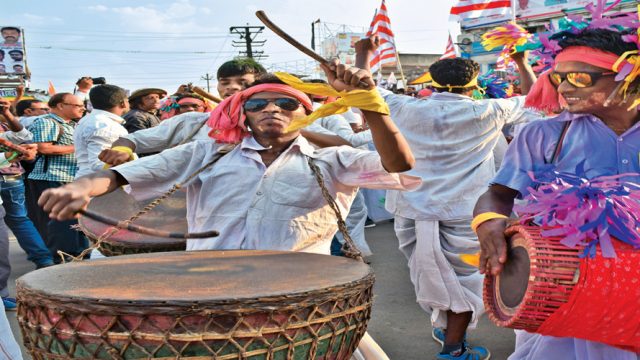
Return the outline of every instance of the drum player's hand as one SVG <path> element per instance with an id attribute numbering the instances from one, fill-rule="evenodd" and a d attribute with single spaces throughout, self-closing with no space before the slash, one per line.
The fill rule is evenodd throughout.
<path id="1" fill-rule="evenodd" d="M 127 162 L 131 160 L 130 155 L 124 152 L 119 151 L 110 149 L 102 150 L 98 157 L 101 161 L 113 167 Z"/>
<path id="2" fill-rule="evenodd" d="M 338 91 L 349 91 L 357 89 L 364 90 L 369 90 L 375 88 L 375 84 L 372 75 L 370 71 L 342 64 L 336 58 L 328 65 L 322 64 L 320 65 L 327 77 L 329 84 Z"/>
<path id="3" fill-rule="evenodd" d="M 49 218 L 60 221 L 69 220 L 80 217 L 78 211 L 86 209 L 90 199 L 90 192 L 88 184 L 83 184 L 81 180 L 67 184 L 61 187 L 49 189 L 43 192 L 38 200 L 38 205 L 42 207 L 45 212 L 49 213 Z"/>
<path id="4" fill-rule="evenodd" d="M 506 219 L 493 219 L 484 222 L 478 226 L 477 233 L 481 249 L 479 270 L 481 274 L 490 273 L 497 276 L 503 269 L 503 265 L 507 259 L 507 241 L 504 234 L 507 224 Z"/>

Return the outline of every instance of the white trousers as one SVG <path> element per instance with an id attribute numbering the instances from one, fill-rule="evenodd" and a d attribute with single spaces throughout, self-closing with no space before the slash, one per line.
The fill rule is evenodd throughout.
<path id="1" fill-rule="evenodd" d="M 22 360 L 21 350 L 12 333 L 5 311 L 4 304 L 0 301 L 0 359 L 7 360 Z"/>
<path id="2" fill-rule="evenodd" d="M 434 327 L 446 328 L 447 324 L 446 312 L 450 310 L 456 313 L 473 312 L 472 319 L 469 328 L 475 328 L 479 317 L 485 312 L 482 297 L 483 276 L 479 272 L 477 268 L 466 264 L 460 260 L 459 255 L 476 253 L 479 249 L 479 242 L 470 227 L 471 219 L 437 221 L 439 220 L 415 220 L 396 216 L 394 225 L 396 234 L 399 241 L 399 248 L 408 260 L 411 281 L 414 285 L 417 301 L 422 308 L 431 315 L 431 320 Z"/>

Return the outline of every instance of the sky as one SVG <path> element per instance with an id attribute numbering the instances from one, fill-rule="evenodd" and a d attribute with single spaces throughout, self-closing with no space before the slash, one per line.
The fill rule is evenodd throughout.
<path id="1" fill-rule="evenodd" d="M 3 10 L 0 14 L 0 26 L 14 25 L 24 27 L 28 66 L 32 74 L 31 89 L 47 89 L 50 80 L 58 91 L 72 91 L 76 80 L 82 76 L 105 77 L 108 82 L 132 91 L 144 87 L 161 87 L 172 93 L 181 84 L 190 82 L 206 88 L 205 73 L 214 77 L 210 87 L 215 88 L 215 74 L 218 66 L 238 55 L 240 49 L 232 46 L 233 40 L 240 40 L 238 36 L 228 33 L 231 26 L 262 25 L 254 15 L 256 10 L 263 10 L 278 25 L 301 42 L 310 47 L 312 22 L 320 18 L 322 34 L 329 33 L 343 24 L 356 31 L 368 28 L 374 12 L 382 0 L 324 0 L 315 2 L 296 0 L 223 0 L 163 0 L 159 1 L 89 0 L 82 1 L 70 0 L 23 0 L 3 3 Z M 387 0 L 387 6 L 398 49 L 402 53 L 443 53 L 449 32 L 456 36 L 458 24 L 448 22 L 448 13 L 455 0 Z M 281 70 L 290 70 L 310 60 L 306 57 L 266 28 L 255 40 L 267 40 L 261 49 L 269 56 L 260 63 Z"/>

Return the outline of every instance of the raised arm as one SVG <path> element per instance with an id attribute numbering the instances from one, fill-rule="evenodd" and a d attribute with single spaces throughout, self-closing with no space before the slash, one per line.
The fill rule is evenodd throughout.
<path id="1" fill-rule="evenodd" d="M 361 109 L 366 119 L 371 131 L 374 144 L 381 158 L 382 164 L 388 172 L 401 172 L 409 170 L 413 167 L 415 160 L 406 140 L 388 115 Z M 327 76 L 329 84 L 339 91 L 345 90 L 349 91 L 357 89 L 363 89 L 361 84 L 367 84 L 366 90 L 375 90 L 375 85 L 370 71 L 354 67 L 350 67 L 334 62 L 329 66 L 321 65 Z"/>
<path id="2" fill-rule="evenodd" d="M 533 84 L 536 80 L 535 74 L 532 68 L 528 62 L 528 50 L 523 52 L 515 53 L 510 55 L 516 64 L 520 75 L 520 84 L 522 95 L 526 95 L 530 90 Z"/>

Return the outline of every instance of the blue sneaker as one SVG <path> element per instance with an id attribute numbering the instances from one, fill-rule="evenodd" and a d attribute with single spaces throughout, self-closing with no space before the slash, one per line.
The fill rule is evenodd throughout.
<path id="1" fill-rule="evenodd" d="M 15 311 L 17 307 L 17 303 L 15 298 L 6 297 L 2 297 L 2 300 L 4 305 L 5 311 Z"/>
<path id="2" fill-rule="evenodd" d="M 433 328 L 432 331 L 432 338 L 442 346 L 444 346 L 446 329 L 440 328 Z M 464 344 L 467 345 L 466 338 L 466 332 L 463 338 L 463 340 Z"/>
<path id="3" fill-rule="evenodd" d="M 475 346 L 471 347 L 467 346 L 464 352 L 458 355 L 454 355 L 453 353 L 447 354 L 438 354 L 436 359 L 447 360 L 489 360 L 491 357 L 489 350 L 483 347 L 479 346 Z"/>

